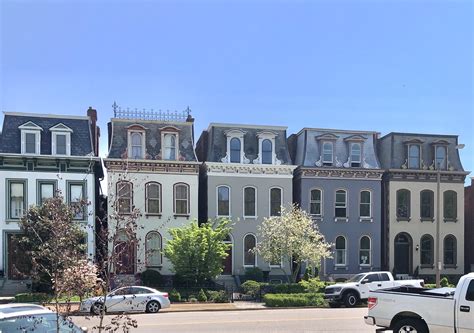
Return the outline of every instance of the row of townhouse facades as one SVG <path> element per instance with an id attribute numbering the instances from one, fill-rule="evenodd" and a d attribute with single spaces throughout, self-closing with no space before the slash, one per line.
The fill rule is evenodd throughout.
<path id="1" fill-rule="evenodd" d="M 472 216 L 464 220 L 464 181 L 468 172 L 464 171 L 459 156 L 458 136 L 399 133 L 391 133 L 381 137 L 379 132 L 307 128 L 288 136 L 287 127 L 211 123 L 195 143 L 194 121 L 189 112 L 173 113 L 132 112 L 115 107 L 114 116 L 108 124 L 108 153 L 104 163 L 107 172 L 108 212 L 126 216 L 135 209 L 139 210 L 137 237 L 141 243 L 137 248 L 125 232 L 121 236 L 121 264 L 117 266 L 117 274 L 132 275 L 148 269 L 158 270 L 162 275 L 173 275 L 173 269 L 161 252 L 170 237 L 169 228 L 185 226 L 195 220 L 203 222 L 217 218 L 229 218 L 232 222 L 232 230 L 225 241 L 231 245 L 223 265 L 222 279 L 244 275 L 247 268 L 258 267 L 271 279 L 284 280 L 290 271 L 290 262 L 268 263 L 252 250 L 258 242 L 258 228 L 266 217 L 280 215 L 280 207 L 295 203 L 308 212 L 328 242 L 333 243 L 333 255 L 321 264 L 320 275 L 325 279 L 348 277 L 359 272 L 384 269 L 403 275 L 434 276 L 437 258 L 436 251 L 438 247 L 442 274 L 456 276 L 471 268 L 473 257 L 464 231 L 472 230 Z M 19 231 L 17 221 L 29 205 L 38 204 L 59 189 L 70 204 L 84 198 L 92 202 L 77 220 L 87 231 L 88 254 L 93 258 L 96 247 L 94 234 L 96 209 L 98 205 L 99 181 L 104 176 L 98 152 L 99 133 L 96 110 L 89 108 L 86 117 L 5 113 L 1 137 L 0 180 L 6 189 L 0 195 L 5 203 L 5 212 L 1 216 L 2 239 L 0 269 L 7 279 L 16 279 L 13 267 L 21 266 L 21 257 L 14 254 L 11 236 Z M 113 228 L 113 219 L 109 219 L 109 228 Z"/>

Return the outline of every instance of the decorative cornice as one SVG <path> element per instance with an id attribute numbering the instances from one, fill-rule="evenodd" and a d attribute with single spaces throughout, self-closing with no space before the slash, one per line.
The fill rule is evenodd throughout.
<path id="1" fill-rule="evenodd" d="M 143 160 L 133 160 L 111 159 L 105 159 L 104 161 L 105 167 L 109 170 L 116 170 L 132 172 L 141 172 L 148 173 L 146 172 L 163 173 L 174 173 L 197 174 L 199 173 L 199 167 L 200 163 L 198 162 L 163 161 Z"/>
<path id="2" fill-rule="evenodd" d="M 437 177 L 438 171 L 434 170 L 405 169 L 387 169 L 388 180 L 393 181 L 424 181 L 437 182 Z M 442 182 L 459 182 L 464 183 L 465 177 L 470 173 L 465 171 L 458 171 L 440 170 L 440 178 Z"/>
<path id="3" fill-rule="evenodd" d="M 207 173 L 222 174 L 233 174 L 256 175 L 264 175 L 273 176 L 278 175 L 291 176 L 296 166 L 290 165 L 273 165 L 261 164 L 257 165 L 253 164 L 221 163 L 209 162 L 205 162 L 204 165 Z"/>
<path id="4" fill-rule="evenodd" d="M 384 170 L 378 169 L 354 169 L 352 170 L 336 168 L 313 168 L 299 167 L 296 173 L 300 176 L 303 177 L 330 178 L 349 179 L 381 179 L 384 172 Z"/>

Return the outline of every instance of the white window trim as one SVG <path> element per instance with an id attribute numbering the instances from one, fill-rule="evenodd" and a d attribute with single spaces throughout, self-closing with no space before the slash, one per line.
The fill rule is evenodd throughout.
<path id="1" fill-rule="evenodd" d="M 332 166 L 334 163 L 334 143 L 331 141 L 323 141 L 321 147 L 322 157 L 322 161 L 323 165 L 326 163 L 331 163 Z M 324 158 L 325 153 L 324 150 L 324 145 L 326 144 L 330 144 L 331 146 L 331 161 L 325 161 Z"/>
<path id="2" fill-rule="evenodd" d="M 148 215 L 161 215 L 162 213 L 162 202 L 163 204 L 162 195 L 162 187 L 161 183 L 154 181 L 150 181 L 145 184 L 145 214 Z M 150 213 L 149 210 L 149 206 L 148 199 L 149 201 L 148 192 L 148 188 L 150 185 L 154 185 L 158 186 L 159 194 L 159 199 L 158 197 L 159 205 L 159 211 L 156 213 Z"/>
<path id="3" fill-rule="evenodd" d="M 243 202 L 243 218 L 246 219 L 257 219 L 258 217 L 258 211 L 257 213 L 258 205 L 258 192 L 257 187 L 248 185 L 248 186 L 243 187 L 242 195 L 244 196 L 242 198 Z M 255 210 L 255 216 L 245 215 L 245 189 L 247 188 L 253 188 L 255 191 L 255 207 L 254 212 Z"/>
<path id="4" fill-rule="evenodd" d="M 146 233 L 145 238 L 145 266 L 148 267 L 162 267 L 163 265 L 163 237 L 160 232 L 156 231 L 157 230 L 153 230 Z M 150 265 L 148 260 L 148 256 L 147 252 L 148 248 L 147 244 L 149 235 L 153 234 L 153 233 L 158 235 L 159 237 L 160 242 L 160 246 L 158 250 L 159 252 L 158 254 L 160 258 L 160 263 L 157 265 Z"/>
<path id="5" fill-rule="evenodd" d="M 408 169 L 411 169 L 410 162 L 410 147 L 413 146 L 418 146 L 419 150 L 418 163 L 419 164 L 418 168 L 421 169 L 422 167 L 421 163 L 422 159 L 422 148 L 421 144 L 417 144 L 417 143 L 415 144 L 408 144 L 407 157 L 407 161 Z"/>
<path id="6" fill-rule="evenodd" d="M 191 206 L 190 197 L 191 193 L 190 192 L 190 185 L 186 183 L 182 182 L 178 182 L 178 183 L 173 184 L 173 211 L 174 215 L 179 216 L 189 216 L 190 214 L 190 204 Z M 177 200 L 185 200 L 183 199 L 177 199 L 176 194 L 177 194 L 176 187 L 181 185 L 187 187 L 187 195 L 186 199 L 187 203 L 187 212 L 185 213 L 177 213 L 177 206 L 176 204 Z"/>
<path id="7" fill-rule="evenodd" d="M 323 218 L 323 193 L 324 193 L 322 188 L 314 187 L 316 188 L 311 188 L 309 192 L 309 209 L 310 215 L 314 217 Z M 321 194 L 320 203 L 320 214 L 312 214 L 311 211 L 311 204 L 313 203 L 311 194 L 313 190 L 319 190 Z"/>
<path id="8" fill-rule="evenodd" d="M 346 237 L 343 235 L 339 235 L 335 237 L 335 241 L 334 245 L 335 253 L 334 263 L 336 267 L 344 267 L 348 266 L 347 261 L 348 244 L 347 237 Z M 338 237 L 343 237 L 345 241 L 344 256 L 344 264 L 337 264 L 337 251 L 336 242 Z"/>
<path id="9" fill-rule="evenodd" d="M 363 148 L 363 144 L 360 142 L 351 142 L 350 145 L 350 160 L 351 166 L 352 168 L 352 163 L 358 163 L 360 164 L 359 168 L 362 164 L 362 160 Z M 352 150 L 354 145 L 359 145 L 360 149 L 359 151 L 360 151 L 359 159 L 358 161 L 352 160 Z"/>
<path id="10" fill-rule="evenodd" d="M 236 129 L 231 129 L 233 130 L 226 131 L 225 134 L 227 138 L 226 149 L 226 156 L 223 160 L 227 160 L 227 163 L 231 163 L 231 158 L 230 154 L 231 152 L 230 147 L 230 143 L 233 138 L 236 138 L 240 140 L 240 164 L 244 163 L 244 136 L 246 132 Z"/>
<path id="11" fill-rule="evenodd" d="M 229 217 L 229 219 L 232 215 L 231 207 L 232 209 L 231 200 L 231 187 L 227 185 L 221 184 L 223 185 L 217 185 L 216 188 L 216 217 Z M 220 187 L 224 187 L 228 188 L 229 192 L 229 214 L 227 215 L 219 215 L 219 199 L 218 195 L 219 189 Z"/>
<path id="12" fill-rule="evenodd" d="M 270 188 L 268 192 L 269 198 L 269 217 L 274 216 L 280 216 L 278 215 L 271 215 L 271 190 L 274 189 L 280 189 L 280 210 L 281 210 L 281 206 L 283 206 L 283 188 L 278 186 L 274 186 Z M 281 211 L 279 212 L 281 213 Z"/>
<path id="13" fill-rule="evenodd" d="M 372 240 L 370 236 L 368 235 L 362 235 L 359 239 L 359 254 L 358 259 L 360 268 L 361 267 L 371 267 L 372 265 Z M 367 237 L 369 240 L 369 264 L 361 264 L 360 261 L 360 255 L 362 250 L 363 250 L 361 247 L 361 241 L 363 237 Z M 363 249 L 365 250 L 367 249 Z"/>
<path id="14" fill-rule="evenodd" d="M 39 129 L 22 129 L 21 132 L 21 152 L 22 154 L 35 155 L 40 155 L 41 137 L 41 130 Z M 26 134 L 34 134 L 35 136 L 35 153 L 26 153 Z"/>
<path id="15" fill-rule="evenodd" d="M 71 154 L 71 134 L 67 132 L 62 132 L 56 131 L 52 133 L 52 153 L 53 155 L 66 156 L 70 156 Z M 59 154 L 57 151 L 57 136 L 60 135 L 65 135 L 66 139 L 66 154 Z"/>
<path id="16" fill-rule="evenodd" d="M 448 147 L 445 145 L 439 145 L 439 144 L 434 146 L 435 154 L 435 160 L 434 158 L 435 165 L 435 169 L 436 171 L 438 167 L 437 162 L 437 151 L 439 147 L 444 148 L 445 152 L 445 157 L 442 162 L 444 165 L 443 164 L 444 169 L 442 168 L 441 170 L 447 170 L 448 162 Z"/>
<path id="17" fill-rule="evenodd" d="M 267 139 L 271 141 L 272 145 L 272 161 L 271 165 L 273 165 L 277 164 L 275 141 L 277 134 L 276 134 L 272 132 L 262 132 L 257 134 L 258 142 L 258 148 L 259 154 L 256 160 L 257 160 L 258 164 L 263 164 L 262 161 L 263 153 L 262 149 L 262 145 L 263 141 Z"/>
<path id="18" fill-rule="evenodd" d="M 255 258 L 255 264 L 253 265 L 246 265 L 245 262 L 245 239 L 248 235 L 252 235 L 254 237 L 255 241 L 255 246 L 257 246 L 257 238 L 255 234 L 251 233 L 246 233 L 243 238 L 242 240 L 243 242 L 243 249 L 242 253 L 243 257 L 243 267 L 245 268 L 249 268 L 258 267 L 258 257 L 256 252 L 253 253 L 253 254 Z"/>
<path id="19" fill-rule="evenodd" d="M 145 151 L 145 139 L 146 131 L 144 130 L 130 129 L 129 128 L 127 137 L 128 141 L 128 151 L 129 153 L 127 155 L 128 158 L 133 158 L 131 157 L 132 151 L 132 142 L 131 137 L 133 133 L 137 133 L 141 134 L 141 138 L 142 154 L 141 159 L 145 159 L 146 152 Z"/>
<path id="20" fill-rule="evenodd" d="M 179 145 L 179 132 L 177 131 L 162 130 L 161 133 L 162 154 L 161 158 L 163 159 L 161 160 L 178 161 L 179 159 L 180 154 Z M 175 142 L 176 158 L 175 160 L 167 159 L 165 159 L 165 136 L 168 135 L 174 135 L 175 137 Z"/>
<path id="21" fill-rule="evenodd" d="M 348 199 L 348 193 L 347 189 L 341 188 L 339 188 L 335 190 L 334 195 L 334 214 L 335 220 L 343 220 L 345 219 L 347 221 L 349 217 L 348 210 L 349 204 Z M 345 206 L 343 207 L 338 207 L 336 206 L 337 202 L 337 192 L 340 191 L 344 191 L 345 193 Z M 336 208 L 345 208 L 346 210 L 346 216 L 344 217 L 337 217 L 336 214 Z"/>
<path id="22" fill-rule="evenodd" d="M 360 219 L 371 219 L 373 216 L 373 212 L 372 195 L 372 191 L 369 189 L 362 189 L 359 193 L 359 215 Z M 364 216 L 360 215 L 360 208 L 362 203 L 361 200 L 361 196 L 362 192 L 369 192 L 369 206 L 370 216 Z"/>

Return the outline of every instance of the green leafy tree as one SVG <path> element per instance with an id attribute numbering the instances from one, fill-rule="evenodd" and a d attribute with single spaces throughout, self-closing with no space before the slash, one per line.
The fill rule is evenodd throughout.
<path id="1" fill-rule="evenodd" d="M 256 250 L 263 258 L 266 262 L 279 262 L 283 259 L 286 263 L 291 261 L 296 265 L 291 265 L 292 281 L 295 282 L 302 263 L 305 262 L 312 266 L 318 266 L 322 258 L 326 258 L 330 256 L 330 252 L 331 244 L 327 243 L 322 235 L 308 214 L 297 206 L 294 205 L 289 208 L 281 207 L 281 216 L 274 216 L 265 218 L 262 224 L 259 228 L 260 243 L 257 244 Z"/>
<path id="2" fill-rule="evenodd" d="M 230 232 L 229 221 L 225 220 L 220 220 L 213 223 L 204 223 L 200 227 L 196 221 L 187 226 L 180 228 L 173 228 L 168 231 L 173 238 L 168 241 L 163 254 L 171 261 L 175 273 L 192 285 L 200 285 L 216 277 L 222 272 L 223 266 L 223 260 L 227 255 L 229 245 L 223 242 Z"/>

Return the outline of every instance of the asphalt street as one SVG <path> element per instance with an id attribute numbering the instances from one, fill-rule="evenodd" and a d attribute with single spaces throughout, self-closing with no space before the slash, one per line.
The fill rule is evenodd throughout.
<path id="1" fill-rule="evenodd" d="M 157 332 L 178 333 L 191 332 L 195 333 L 204 332 L 226 333 L 241 332 L 264 333 L 283 332 L 301 333 L 318 332 L 375 332 L 375 328 L 365 324 L 363 318 L 367 312 L 367 308 L 342 309 L 282 309 L 239 311 L 213 311 L 147 314 L 135 314 L 131 316 L 138 321 L 138 328 L 134 328 L 130 332 Z M 90 328 L 97 323 L 96 319 L 87 319 L 83 317 L 74 317 L 73 319 L 76 324 Z M 113 316 L 108 316 L 106 320 L 110 320 Z"/>

